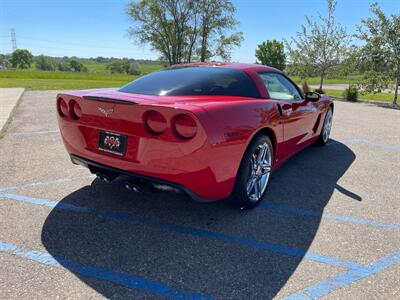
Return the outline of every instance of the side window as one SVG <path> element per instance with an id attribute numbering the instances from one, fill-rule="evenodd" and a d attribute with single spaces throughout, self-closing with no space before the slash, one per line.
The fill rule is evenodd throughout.
<path id="1" fill-rule="evenodd" d="M 263 82 L 269 94 L 272 99 L 291 101 L 299 101 L 303 99 L 297 88 L 288 80 L 282 75 L 278 73 L 258 73 Z"/>

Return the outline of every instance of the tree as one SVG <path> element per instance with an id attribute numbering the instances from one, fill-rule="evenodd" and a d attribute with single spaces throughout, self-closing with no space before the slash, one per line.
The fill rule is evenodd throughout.
<path id="1" fill-rule="evenodd" d="M 131 75 L 139 75 L 141 74 L 141 70 L 140 70 L 138 65 L 134 63 L 131 63 L 129 66 L 128 74 Z"/>
<path id="2" fill-rule="evenodd" d="M 40 56 L 36 57 L 36 68 L 40 70 L 48 71 L 52 71 L 55 70 L 55 64 L 48 58 L 43 55 L 38 55 Z"/>
<path id="3" fill-rule="evenodd" d="M 337 66 L 333 67 L 329 72 L 330 75 L 335 78 L 345 78 L 348 83 L 348 87 L 350 88 L 352 84 L 349 76 L 359 74 L 364 72 L 363 69 L 364 67 L 362 62 L 360 59 L 359 48 L 353 44 L 352 46 L 348 47 L 347 51 L 346 58 L 341 61 Z"/>
<path id="4" fill-rule="evenodd" d="M 327 0 L 328 11 L 328 15 L 325 17 L 319 14 L 317 23 L 312 17 L 306 17 L 307 24 L 301 26 L 301 31 L 297 32 L 296 37 L 293 37 L 290 42 L 286 42 L 291 65 L 295 72 L 303 76 L 308 76 L 313 73 L 317 72 L 320 77 L 320 89 L 322 89 L 324 78 L 332 68 L 336 66 L 345 59 L 347 51 L 347 46 L 350 41 L 345 29 L 340 24 L 336 24 L 334 15 L 336 4 L 336 0 Z"/>
<path id="5" fill-rule="evenodd" d="M 13 68 L 26 69 L 30 67 L 33 61 L 33 56 L 28 50 L 24 49 L 17 49 L 12 53 L 11 57 L 10 62 Z"/>
<path id="6" fill-rule="evenodd" d="M 113 59 L 107 64 L 106 68 L 112 73 L 129 73 L 130 64 L 128 59 Z"/>
<path id="7" fill-rule="evenodd" d="M 75 59 L 71 59 L 68 64 L 69 66 L 70 71 L 75 72 L 87 72 L 87 68 L 81 63 Z"/>
<path id="8" fill-rule="evenodd" d="M 204 62 L 214 56 L 218 56 L 225 60 L 229 60 L 232 47 L 239 46 L 243 38 L 243 35 L 240 31 L 227 36 L 227 31 L 233 30 L 237 27 L 239 23 L 234 17 L 236 9 L 232 2 L 228 0 L 200 0 L 199 3 L 199 20 L 200 18 L 199 30 L 200 46 L 199 51 L 200 61 Z"/>
<path id="9" fill-rule="evenodd" d="M 397 105 L 398 96 L 400 81 L 400 14 L 388 16 L 385 15 L 376 2 L 370 8 L 375 17 L 362 20 L 362 26 L 358 26 L 358 32 L 357 37 L 366 42 L 361 48 L 361 58 L 366 69 L 364 73 L 363 80 L 361 84 L 365 92 L 378 92 L 387 87 L 395 80 L 395 90 L 393 98 L 393 104 Z"/>
<path id="10" fill-rule="evenodd" d="M 101 64 L 106 63 L 110 60 L 109 59 L 104 57 L 99 56 L 94 59 L 96 62 Z"/>
<path id="11" fill-rule="evenodd" d="M 67 62 L 63 60 L 57 63 L 57 70 L 59 71 L 66 72 L 70 71 L 70 69 L 68 63 L 69 62 Z"/>
<path id="12" fill-rule="evenodd" d="M 127 12 L 134 24 L 129 30 L 129 34 L 141 43 L 149 43 L 153 49 L 160 53 L 162 58 L 168 61 L 169 64 L 175 64 L 185 62 L 189 62 L 197 55 L 202 62 L 214 56 L 218 56 L 225 60 L 229 58 L 232 47 L 239 45 L 241 40 L 241 33 L 234 33 L 229 36 L 228 31 L 232 30 L 236 27 L 237 23 L 233 17 L 235 9 L 231 1 L 227 0 L 142 0 L 138 2 L 132 2 L 128 5 Z"/>
<path id="13" fill-rule="evenodd" d="M 257 46 L 259 47 L 256 50 L 255 55 L 258 61 L 257 63 L 262 63 L 260 64 L 266 65 L 282 70 L 285 68 L 286 62 L 286 56 L 284 50 L 284 44 L 276 40 L 269 40 L 265 42 Z"/>
<path id="14" fill-rule="evenodd" d="M 4 69 L 7 68 L 8 63 L 8 59 L 7 58 L 4 54 L 0 54 L 0 69 Z"/>

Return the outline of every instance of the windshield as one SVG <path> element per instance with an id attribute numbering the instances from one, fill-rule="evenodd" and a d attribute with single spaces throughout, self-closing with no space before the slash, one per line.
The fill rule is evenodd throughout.
<path id="1" fill-rule="evenodd" d="M 185 67 L 183 68 L 177 68 L 158 71 L 142 77 L 122 87 L 119 91 L 127 93 L 143 94 L 165 96 L 216 95 L 238 96 L 249 97 L 260 97 L 259 93 L 254 83 L 250 77 L 242 71 L 230 68 L 216 67 Z"/>

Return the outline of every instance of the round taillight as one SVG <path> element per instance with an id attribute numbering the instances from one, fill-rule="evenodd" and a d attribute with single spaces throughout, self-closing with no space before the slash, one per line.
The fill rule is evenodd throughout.
<path id="1" fill-rule="evenodd" d="M 58 111 L 61 116 L 63 117 L 67 116 L 69 112 L 67 103 L 66 103 L 64 99 L 60 98 L 59 97 L 57 104 Z"/>
<path id="2" fill-rule="evenodd" d="M 156 134 L 160 134 L 164 132 L 167 126 L 167 123 L 165 117 L 160 113 L 156 111 L 149 111 L 146 117 L 146 124 L 151 133 Z"/>
<path id="3" fill-rule="evenodd" d="M 76 101 L 72 100 L 71 100 L 69 104 L 70 106 L 70 113 L 72 118 L 76 120 L 80 119 L 82 115 L 82 111 L 80 106 Z"/>
<path id="4" fill-rule="evenodd" d="M 176 117 L 174 121 L 174 127 L 177 134 L 181 137 L 187 139 L 193 138 L 195 135 L 197 131 L 197 126 L 195 120 L 191 117 L 189 115 L 181 114 Z"/>

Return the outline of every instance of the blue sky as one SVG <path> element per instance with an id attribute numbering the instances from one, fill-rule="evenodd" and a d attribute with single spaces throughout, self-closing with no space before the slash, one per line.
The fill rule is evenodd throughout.
<path id="1" fill-rule="evenodd" d="M 86 57 L 107 56 L 155 59 L 159 55 L 146 46 L 136 44 L 125 34 L 131 23 L 124 10 L 129 0 L 1 0 L 0 7 L 0 53 L 11 53 L 10 28 L 15 28 L 18 48 L 28 48 L 35 55 L 42 54 L 56 56 L 73 56 Z M 269 39 L 287 39 L 294 35 L 305 21 L 305 15 L 316 16 L 318 11 L 324 13 L 326 9 L 326 0 L 234 0 L 237 10 L 237 18 L 240 22 L 239 30 L 244 33 L 244 40 L 240 48 L 234 50 L 232 60 L 242 62 L 255 62 L 254 54 L 256 46 L 263 41 Z M 369 7 L 373 0 L 339 0 L 336 13 L 337 21 L 344 25 L 351 34 L 355 31 L 355 25 L 360 23 L 361 19 L 370 16 Z M 400 0 L 382 0 L 377 1 L 385 12 L 391 14 L 400 14 Z"/>

